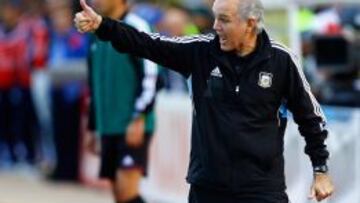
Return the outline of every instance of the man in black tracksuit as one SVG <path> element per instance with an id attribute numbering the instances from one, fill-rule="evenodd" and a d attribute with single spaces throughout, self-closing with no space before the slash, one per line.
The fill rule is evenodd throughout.
<path id="1" fill-rule="evenodd" d="M 188 37 L 172 38 L 140 32 L 123 23 L 100 17 L 82 1 L 84 12 L 76 14 L 75 23 L 80 32 L 94 31 L 101 40 L 108 41 L 120 52 L 127 52 L 153 61 L 166 67 L 171 67 L 186 77 L 192 77 L 193 102 L 194 106 L 193 115 L 192 146 L 190 163 L 187 180 L 191 185 L 189 202 L 194 203 L 284 203 L 289 201 L 285 192 L 283 148 L 284 127 L 287 121 L 280 118 L 280 107 L 285 104 L 292 113 L 306 142 L 305 152 L 310 156 L 314 170 L 314 180 L 311 190 L 311 196 L 319 201 L 331 195 L 333 186 L 327 172 L 326 162 L 329 155 L 324 141 L 328 133 L 324 128 L 325 120 L 321 108 L 312 94 L 300 66 L 298 59 L 284 46 L 270 39 L 262 27 L 263 9 L 260 0 L 215 0 L 213 8 L 215 19 L 214 28 L 217 34 Z"/>

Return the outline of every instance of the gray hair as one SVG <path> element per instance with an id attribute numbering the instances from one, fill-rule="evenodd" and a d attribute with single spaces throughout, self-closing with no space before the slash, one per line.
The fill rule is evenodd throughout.
<path id="1" fill-rule="evenodd" d="M 250 18 L 254 18 L 257 22 L 256 32 L 259 33 L 261 33 L 264 28 L 264 8 L 262 3 L 261 0 L 239 0 L 239 4 L 238 11 L 241 18 L 246 20 Z"/>

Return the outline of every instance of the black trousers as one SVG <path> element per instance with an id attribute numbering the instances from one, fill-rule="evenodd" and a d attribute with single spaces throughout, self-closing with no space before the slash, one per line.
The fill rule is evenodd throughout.
<path id="1" fill-rule="evenodd" d="M 13 162 L 17 162 L 21 158 L 31 164 L 35 163 L 38 149 L 37 146 L 38 136 L 37 138 L 38 130 L 38 125 L 37 119 L 34 108 L 32 97 L 29 88 L 19 87 L 15 87 L 5 90 L 0 90 L 0 141 L 5 143 L 8 146 L 11 160 Z M 21 143 L 25 148 L 25 157 L 19 157 L 19 153 L 16 146 Z"/>
<path id="2" fill-rule="evenodd" d="M 52 92 L 52 113 L 53 117 L 54 137 L 54 144 L 55 146 L 57 163 L 52 175 L 52 178 L 56 180 L 64 180 L 75 181 L 78 179 L 79 163 L 80 141 L 80 117 L 81 99 L 80 94 L 75 94 L 70 98 L 62 88 L 54 88 Z"/>
<path id="3" fill-rule="evenodd" d="M 189 203 L 289 203 L 288 197 L 285 192 L 281 193 L 269 193 L 265 192 L 251 193 L 245 194 L 247 193 L 233 193 L 213 190 L 197 186 L 192 185 L 190 189 L 188 200 Z"/>

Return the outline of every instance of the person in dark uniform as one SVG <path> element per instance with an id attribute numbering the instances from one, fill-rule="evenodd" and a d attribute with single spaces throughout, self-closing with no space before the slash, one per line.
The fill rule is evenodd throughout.
<path id="1" fill-rule="evenodd" d="M 320 106 L 311 92 L 296 56 L 284 46 L 270 38 L 263 26 L 264 8 L 259 0 L 215 0 L 213 10 L 215 18 L 214 27 L 216 34 L 170 38 L 156 34 L 140 32 L 124 23 L 100 16 L 82 0 L 81 0 L 83 11 L 76 14 L 75 24 L 80 32 L 92 32 L 103 41 L 110 42 L 117 51 L 132 54 L 149 59 L 165 67 L 169 67 L 187 77 L 191 76 L 192 81 L 193 105 L 192 147 L 187 180 L 191 185 L 189 203 L 285 203 L 289 202 L 286 192 L 283 151 L 284 147 L 284 128 L 286 121 L 280 114 L 282 106 L 286 106 L 292 113 L 306 144 L 305 151 L 309 156 L 313 165 L 314 179 L 311 189 L 311 197 L 320 201 L 330 196 L 335 190 L 328 172 L 327 161 L 329 153 L 324 142 L 329 132 L 325 128 L 325 119 Z"/>

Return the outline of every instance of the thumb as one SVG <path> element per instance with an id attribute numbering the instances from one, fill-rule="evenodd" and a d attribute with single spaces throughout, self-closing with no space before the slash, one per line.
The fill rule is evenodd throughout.
<path id="1" fill-rule="evenodd" d="M 91 12 L 92 8 L 91 7 L 87 5 L 86 0 L 80 0 L 80 4 L 83 10 L 87 13 Z"/>

